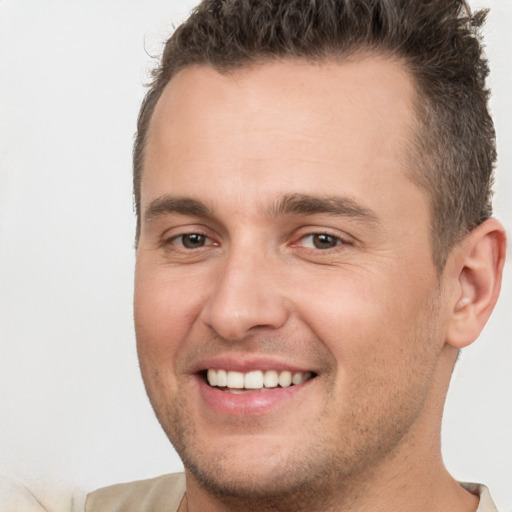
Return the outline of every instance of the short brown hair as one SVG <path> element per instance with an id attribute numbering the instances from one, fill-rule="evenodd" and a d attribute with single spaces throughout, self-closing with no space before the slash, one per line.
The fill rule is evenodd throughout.
<path id="1" fill-rule="evenodd" d="M 479 30 L 485 20 L 486 10 L 472 14 L 465 0 L 204 0 L 167 41 L 159 67 L 153 71 L 153 79 L 139 113 L 133 163 L 134 197 L 137 216 L 137 234 L 140 228 L 140 189 L 147 132 L 155 106 L 165 87 L 175 74 L 187 66 L 206 65 L 223 72 L 254 63 L 289 58 L 313 60 L 338 59 L 356 53 L 378 53 L 398 57 L 412 74 L 417 86 L 416 106 L 420 128 L 415 135 L 411 177 L 429 194 L 432 214 L 433 259 L 438 268 L 442 269 L 449 251 L 457 241 L 491 215 L 491 192 L 493 169 L 496 158 L 494 125 L 487 109 L 488 93 L 485 82 L 489 69 L 483 51 Z"/>

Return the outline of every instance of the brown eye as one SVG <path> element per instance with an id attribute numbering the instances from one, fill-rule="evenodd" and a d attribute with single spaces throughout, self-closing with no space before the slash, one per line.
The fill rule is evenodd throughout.
<path id="1" fill-rule="evenodd" d="M 311 237 L 311 242 L 315 249 L 329 249 L 334 247 L 340 244 L 341 240 L 337 237 L 328 234 L 322 233 L 324 234 L 314 234 L 310 235 Z"/>
<path id="2" fill-rule="evenodd" d="M 182 242 L 180 243 L 184 248 L 191 249 L 195 249 L 203 247 L 205 245 L 207 237 L 204 235 L 197 233 L 191 233 L 189 234 L 182 235 L 175 240 Z"/>

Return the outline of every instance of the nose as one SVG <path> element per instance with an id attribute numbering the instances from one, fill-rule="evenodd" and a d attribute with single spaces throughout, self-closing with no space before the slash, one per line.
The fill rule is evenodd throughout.
<path id="1" fill-rule="evenodd" d="M 202 311 L 202 320 L 206 324 L 222 338 L 234 341 L 243 339 L 260 329 L 278 329 L 286 323 L 289 313 L 285 299 L 281 293 L 279 269 L 270 263 L 268 258 L 261 254 L 257 254 L 249 250 L 241 250 L 236 253 L 232 252 L 217 268 L 214 285 Z"/>

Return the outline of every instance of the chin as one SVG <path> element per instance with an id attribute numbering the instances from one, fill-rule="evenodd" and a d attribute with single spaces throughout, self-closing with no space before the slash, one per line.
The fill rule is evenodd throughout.
<path id="1" fill-rule="evenodd" d="M 187 470 L 187 478 L 192 477 L 200 487 L 224 501 L 231 502 L 239 508 L 244 503 L 270 509 L 276 504 L 284 502 L 297 505 L 296 510 L 302 510 L 304 503 L 314 501 L 336 482 L 340 481 L 340 476 L 333 451 L 328 448 L 330 444 L 313 443 L 310 447 L 305 440 L 309 437 L 305 431 L 301 441 L 289 435 L 286 441 L 278 436 L 240 436 L 236 439 L 231 438 L 231 445 L 224 443 L 212 450 L 212 444 L 207 442 L 192 442 L 174 444 Z"/>
<path id="2" fill-rule="evenodd" d="M 262 505 L 266 503 L 269 507 L 272 502 L 290 501 L 290 497 L 296 498 L 300 495 L 302 500 L 306 499 L 306 494 L 311 494 L 308 489 L 317 494 L 319 487 L 319 475 L 313 476 L 308 468 L 295 466 L 291 467 L 287 460 L 277 460 L 267 461 L 258 460 L 248 461 L 239 459 L 235 461 L 225 459 L 214 463 L 208 463 L 203 460 L 199 464 L 195 464 L 191 461 L 184 461 L 186 469 L 199 484 L 204 489 L 217 496 L 226 500 L 245 501 Z"/>

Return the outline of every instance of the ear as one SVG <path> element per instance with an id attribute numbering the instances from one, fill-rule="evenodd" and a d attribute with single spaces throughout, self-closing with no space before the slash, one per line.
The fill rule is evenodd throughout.
<path id="1" fill-rule="evenodd" d="M 472 343 L 479 335 L 487 321 L 496 303 L 500 290 L 506 250 L 506 235 L 503 227 L 496 219 L 489 219 L 473 230 L 453 251 L 453 258 L 450 264 L 450 275 L 454 276 L 456 284 L 451 300 L 450 309 L 450 320 L 448 326 L 446 342 L 453 347 L 460 349 Z"/>

